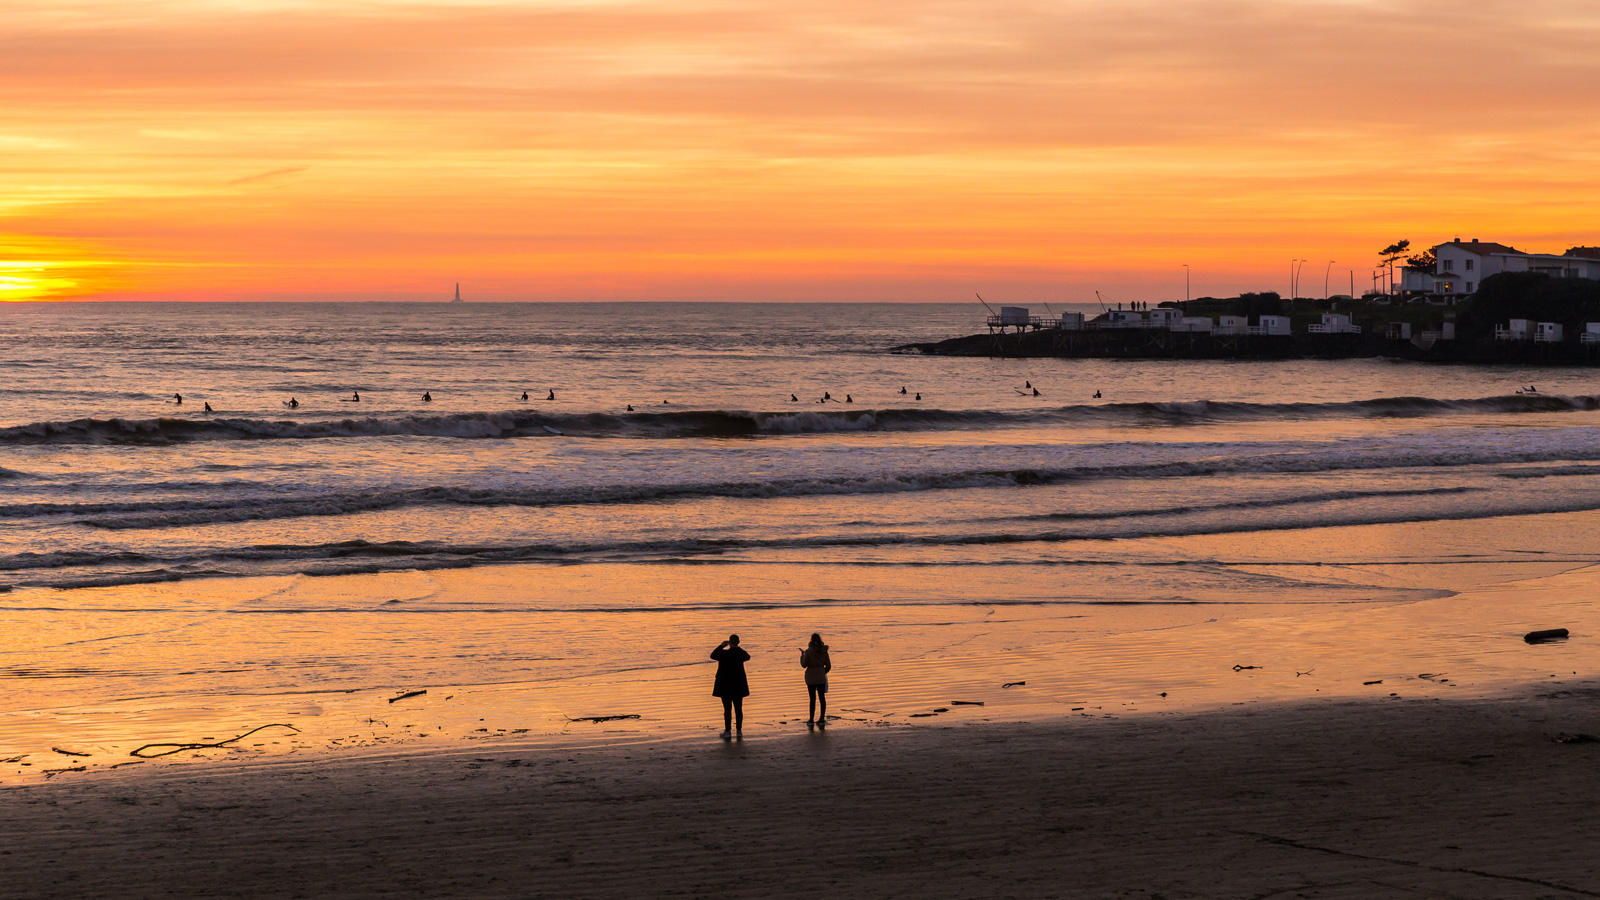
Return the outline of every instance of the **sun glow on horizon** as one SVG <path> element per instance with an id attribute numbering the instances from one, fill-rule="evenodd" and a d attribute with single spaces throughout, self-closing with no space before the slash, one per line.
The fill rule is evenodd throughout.
<path id="1" fill-rule="evenodd" d="M 68 2 L 34 4 L 7 24 L 14 36 L 0 70 L 9 119 L 0 132 L 0 232 L 68 251 L 30 254 L 1 243 L 0 298 L 247 299 L 340 296 L 431 300 L 465 277 L 483 299 L 952 299 L 978 285 L 1023 298 L 1082 300 L 1095 288 L 1150 298 L 1181 296 L 1185 263 L 1191 264 L 1196 294 L 1282 288 L 1289 258 L 1334 258 L 1363 285 L 1383 244 L 1476 236 L 1548 251 L 1598 242 L 1600 99 L 1570 86 L 1598 80 L 1600 12 L 1576 0 L 1470 8 L 1435 0 L 1380 5 L 1323 0 L 1143 0 L 1110 6 L 1086 0 L 855 4 L 778 0 L 758 8 L 727 2 L 221 2 L 168 0 L 91 18 Z"/>

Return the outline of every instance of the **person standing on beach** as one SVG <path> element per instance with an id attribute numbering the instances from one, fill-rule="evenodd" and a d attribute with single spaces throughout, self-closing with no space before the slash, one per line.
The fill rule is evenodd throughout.
<path id="1" fill-rule="evenodd" d="M 710 653 L 710 657 L 719 663 L 714 684 L 713 694 L 722 700 L 724 715 L 724 730 L 719 737 L 728 738 L 734 734 L 735 727 L 741 739 L 743 718 L 742 701 L 750 693 L 744 665 L 750 658 L 749 654 L 739 646 L 739 635 L 733 634 Z"/>
<path id="2" fill-rule="evenodd" d="M 826 694 L 828 690 L 828 674 L 831 670 L 831 660 L 828 648 L 818 633 L 812 633 L 808 647 L 801 650 L 800 665 L 805 669 L 804 678 L 809 693 L 809 703 L 808 726 L 826 727 Z"/>

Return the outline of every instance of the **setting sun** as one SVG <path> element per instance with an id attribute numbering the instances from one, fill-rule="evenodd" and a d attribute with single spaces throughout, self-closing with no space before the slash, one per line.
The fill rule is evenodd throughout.
<path id="1" fill-rule="evenodd" d="M 43 240 L 81 240 L 100 248 L 105 277 L 9 275 L 8 295 L 113 299 L 434 299 L 465 278 L 479 299 L 954 299 L 986 286 L 1020 298 L 1093 300 L 1092 291 L 1157 299 L 1180 297 L 1185 262 L 1200 293 L 1280 288 L 1291 258 L 1332 259 L 1363 282 L 1385 243 L 1473 235 L 1548 251 L 1594 240 L 1597 99 L 1580 85 L 1600 77 L 1600 13 L 1580 2 L 1469 6 L 1427 0 L 1390 4 L 1288 0 L 1089 2 L 824 3 L 436 2 L 233 3 L 169 0 L 90 15 L 75 4 L 42 2 L 8 14 L 8 51 L 0 63 L 9 117 L 0 132 L 0 230 Z"/>

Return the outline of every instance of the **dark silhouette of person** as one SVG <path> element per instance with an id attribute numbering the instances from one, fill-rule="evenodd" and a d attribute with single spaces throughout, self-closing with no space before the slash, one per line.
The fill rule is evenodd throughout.
<path id="1" fill-rule="evenodd" d="M 210 407 L 209 402 L 204 402 L 204 412 L 208 413 L 213 412 L 212 408 Z"/>
<path id="2" fill-rule="evenodd" d="M 908 392 L 906 387 L 903 385 L 899 392 L 902 395 L 906 395 Z"/>
<path id="3" fill-rule="evenodd" d="M 1102 393 L 1097 389 L 1093 396 L 1094 399 L 1098 399 L 1102 398 Z"/>
<path id="4" fill-rule="evenodd" d="M 629 403 L 626 408 L 626 411 L 630 412 L 634 412 L 634 408 Z"/>
<path id="5" fill-rule="evenodd" d="M 823 398 L 823 403 L 833 399 L 830 392 L 825 391 Z"/>
<path id="6" fill-rule="evenodd" d="M 732 737 L 735 729 L 742 738 L 743 699 L 750 694 L 744 665 L 750 658 L 749 653 L 739 647 L 739 635 L 733 634 L 710 653 L 710 657 L 719 663 L 714 682 L 713 694 L 722 700 L 724 716 L 724 730 L 720 736 L 724 738 Z"/>
<path id="7" fill-rule="evenodd" d="M 431 392 L 425 392 L 421 398 L 423 402 L 432 402 Z"/>
<path id="8" fill-rule="evenodd" d="M 1041 395 L 1037 388 L 1032 388 L 1032 396 L 1037 397 L 1041 396 Z"/>
<path id="9" fill-rule="evenodd" d="M 547 400 L 552 401 L 556 399 L 553 389 L 548 392 Z"/>
<path id="10" fill-rule="evenodd" d="M 918 392 L 915 396 L 915 400 L 917 401 L 921 401 L 922 399 L 920 392 Z"/>
<path id="11" fill-rule="evenodd" d="M 175 393 L 174 397 L 176 405 L 182 405 L 183 399 L 181 393 Z"/>
<path id="12" fill-rule="evenodd" d="M 521 400 L 525 402 L 529 400 L 529 395 L 525 390 L 521 396 Z"/>
<path id="13" fill-rule="evenodd" d="M 853 403 L 853 398 L 851 395 L 847 394 L 845 401 L 845 403 Z"/>
<path id="14" fill-rule="evenodd" d="M 352 402 L 360 402 L 360 396 L 358 391 L 353 391 Z"/>
<path id="15" fill-rule="evenodd" d="M 809 696 L 808 726 L 826 727 L 826 696 L 828 689 L 828 674 L 831 670 L 831 660 L 828 647 L 823 642 L 819 634 L 812 633 L 808 647 L 801 649 L 800 664 L 805 670 L 804 678 Z M 818 710 L 820 702 L 820 715 Z"/>
<path id="16" fill-rule="evenodd" d="M 1025 381 L 1025 389 L 1032 389 L 1031 381 Z"/>
<path id="17" fill-rule="evenodd" d="M 798 399 L 796 395 L 792 393 L 791 396 L 791 402 L 798 402 Z"/>
<path id="18" fill-rule="evenodd" d="M 296 398 L 292 396 L 288 404 L 291 409 L 297 409 L 300 404 Z"/>

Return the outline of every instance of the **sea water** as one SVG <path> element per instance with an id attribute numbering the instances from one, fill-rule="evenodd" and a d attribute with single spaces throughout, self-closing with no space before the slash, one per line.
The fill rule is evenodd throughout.
<path id="1" fill-rule="evenodd" d="M 854 632 L 859 646 L 898 632 L 897 653 L 929 659 L 972 637 L 975 619 L 1005 608 L 1072 635 L 1156 631 L 1263 609 L 1407 603 L 1478 585 L 1585 565 L 1600 557 L 1600 381 L 1591 370 L 1421 365 L 1380 359 L 1270 362 L 941 358 L 891 348 L 980 331 L 985 310 L 975 304 L 147 304 L 13 304 L 0 310 L 0 588 L 0 667 L 10 711 L 49 716 L 87 704 L 121 703 L 123 710 L 306 690 L 364 690 L 416 682 L 517 684 L 696 663 L 733 626 Z M 477 573 L 467 582 L 425 576 L 458 568 Z M 649 625 L 651 612 L 671 612 L 674 631 Z"/>

